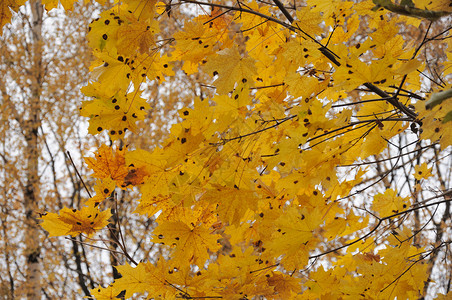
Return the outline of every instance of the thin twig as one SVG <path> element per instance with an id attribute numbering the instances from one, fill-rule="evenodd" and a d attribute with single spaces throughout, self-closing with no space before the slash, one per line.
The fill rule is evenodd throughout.
<path id="1" fill-rule="evenodd" d="M 92 196 L 85 183 L 83 179 L 78 171 L 77 167 L 76 167 L 74 162 L 71 156 L 69 151 L 64 152 L 69 159 L 74 168 L 77 175 L 82 183 L 90 198 L 92 198 Z"/>

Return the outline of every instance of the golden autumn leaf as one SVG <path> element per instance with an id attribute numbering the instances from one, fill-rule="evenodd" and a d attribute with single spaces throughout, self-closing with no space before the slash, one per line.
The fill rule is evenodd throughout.
<path id="1" fill-rule="evenodd" d="M 93 69 L 91 74 L 93 78 L 97 80 L 96 84 L 100 83 L 105 86 L 105 85 L 109 85 L 113 86 L 119 90 L 126 91 L 130 84 L 132 74 L 132 70 L 129 64 L 130 59 L 119 54 L 114 51 L 112 53 L 97 51 L 93 53 L 98 59 L 99 65 L 95 65 Z"/>
<path id="2" fill-rule="evenodd" d="M 154 38 L 155 34 L 159 32 L 158 22 L 155 21 L 151 22 L 147 22 L 137 21 L 132 23 L 121 26 L 118 30 L 118 39 L 117 48 L 118 52 L 127 56 L 133 55 L 137 53 L 150 53 L 155 44 Z"/>
<path id="3" fill-rule="evenodd" d="M 295 278 L 286 274 L 276 272 L 271 274 L 271 275 L 267 280 L 268 284 L 274 288 L 275 292 L 283 298 L 289 298 L 295 296 L 299 289 L 300 283 L 300 278 Z"/>
<path id="4" fill-rule="evenodd" d="M 124 6 L 117 6 L 112 9 L 107 11 L 103 11 L 100 15 L 100 17 L 93 20 L 88 28 L 88 33 L 87 37 L 88 43 L 93 49 L 100 51 L 104 50 L 114 52 L 115 50 L 118 39 L 118 29 L 123 25 L 130 19 L 134 19 L 131 13 L 126 10 Z"/>
<path id="5" fill-rule="evenodd" d="M 397 190 L 387 189 L 385 193 L 381 193 L 374 196 L 374 198 L 372 206 L 374 210 L 378 212 L 381 217 L 383 217 L 397 213 L 407 209 L 410 205 L 410 201 L 409 198 L 403 198 L 397 195 Z"/>
<path id="6" fill-rule="evenodd" d="M 128 264 L 116 267 L 117 271 L 122 275 L 120 279 L 115 282 L 113 286 L 117 294 L 124 290 L 126 291 L 125 295 L 128 299 L 136 293 L 143 293 L 147 291 L 151 285 L 152 279 L 154 279 L 154 285 L 157 284 L 162 288 L 166 285 L 162 278 L 154 278 L 150 277 L 146 269 L 146 265 L 150 265 L 147 263 L 141 263 L 134 268 Z"/>
<path id="7" fill-rule="evenodd" d="M 391 57 L 385 57 L 371 66 L 364 63 L 356 58 L 345 61 L 343 65 L 334 73 L 334 78 L 337 85 L 346 90 L 349 91 L 367 82 L 376 83 L 393 84 L 395 81 L 391 71 L 392 66 L 396 63 L 396 59 Z"/>
<path id="8" fill-rule="evenodd" d="M 432 176 L 432 171 L 433 167 L 429 168 L 428 167 L 427 163 L 424 163 L 420 165 L 416 165 L 414 168 L 414 176 L 417 180 L 426 179 Z"/>
<path id="9" fill-rule="evenodd" d="M 132 11 L 132 12 L 140 21 L 144 20 L 148 20 L 155 17 L 156 10 L 157 0 L 128 0 L 124 1 L 127 5 L 128 10 Z"/>
<path id="10" fill-rule="evenodd" d="M 97 151 L 94 158 L 89 157 L 85 157 L 85 161 L 90 169 L 94 171 L 93 177 L 102 179 L 106 178 L 110 178 L 115 181 L 120 188 L 122 184 L 125 177 L 128 173 L 128 170 L 125 164 L 125 160 L 124 155 L 126 151 L 126 148 L 120 149 L 114 149 L 107 146 L 104 143 Z"/>
<path id="11" fill-rule="evenodd" d="M 108 225 L 111 214 L 109 210 L 101 211 L 99 210 L 98 206 L 84 206 L 81 210 L 71 209 L 65 207 L 59 211 L 59 214 L 53 213 L 48 213 L 40 218 L 44 221 L 40 224 L 44 229 L 48 231 L 50 236 L 55 236 L 70 235 L 74 237 L 79 234 L 85 234 L 89 237 L 101 229 Z"/>
<path id="12" fill-rule="evenodd" d="M 306 265 L 309 259 L 309 251 L 315 243 L 316 238 L 314 235 L 314 231 L 322 222 L 320 215 L 320 211 L 317 209 L 308 213 L 307 209 L 290 208 L 275 221 L 275 230 L 270 241 L 264 245 L 270 251 L 276 255 L 283 255 L 281 262 L 286 268 L 291 269 L 297 265 L 302 266 Z"/>
<path id="13" fill-rule="evenodd" d="M 306 8 L 301 9 L 297 10 L 296 16 L 297 14 L 298 21 L 294 22 L 294 26 L 312 35 L 317 35 L 323 32 L 319 25 L 321 24 L 321 16 L 319 12 L 314 12 L 310 9 L 306 7 Z"/>
<path id="14" fill-rule="evenodd" d="M 143 262 L 139 263 L 137 267 L 133 267 L 128 264 L 117 266 L 115 267 L 122 277 L 116 280 L 112 285 L 112 289 L 115 291 L 116 295 L 125 290 L 125 297 L 130 298 L 136 293 L 142 294 L 146 292 L 151 296 L 156 297 L 161 297 L 164 299 L 174 298 L 178 291 L 169 285 L 166 279 L 171 269 L 164 261 L 162 258 L 155 265 Z"/>
<path id="15" fill-rule="evenodd" d="M 12 15 L 11 11 L 16 12 L 18 12 L 19 7 L 24 4 L 25 4 L 26 0 L 2 0 L 0 4 L 0 28 L 3 29 L 4 25 L 11 22 Z"/>
<path id="16" fill-rule="evenodd" d="M 446 294 L 439 293 L 435 299 L 436 300 L 444 300 L 451 299 L 452 297 L 452 291 L 450 291 Z"/>
<path id="17" fill-rule="evenodd" d="M 165 54 L 162 54 L 158 51 L 153 50 L 150 54 L 144 53 L 139 54 L 130 60 L 129 64 L 132 70 L 131 77 L 132 82 L 137 86 L 145 81 L 146 77 L 150 80 L 155 80 L 159 82 L 165 81 L 165 76 L 171 76 L 175 75 L 173 68 L 172 58 Z"/>
<path id="18" fill-rule="evenodd" d="M 312 273 L 309 279 L 306 284 L 309 288 L 309 296 L 321 298 L 321 296 L 329 294 L 329 290 L 339 292 L 341 289 L 341 285 L 340 278 L 335 274 L 333 270 L 326 269 L 321 265 L 316 271 Z"/>
<path id="19" fill-rule="evenodd" d="M 217 91 L 220 94 L 225 94 L 233 90 L 235 83 L 240 82 L 244 83 L 248 82 L 251 88 L 254 86 L 254 76 L 257 75 L 257 70 L 255 64 L 255 59 L 241 55 L 236 48 L 230 48 L 217 52 L 216 56 L 208 61 L 204 66 L 204 69 L 211 74 L 218 74 L 218 79 L 215 80 Z"/>
<path id="20" fill-rule="evenodd" d="M 204 135 L 200 132 L 192 132 L 190 128 L 185 128 L 182 124 L 178 124 L 172 127 L 170 137 L 164 141 L 163 148 L 164 151 L 162 153 L 164 158 L 169 164 L 187 159 L 193 151 L 197 149 L 205 140 Z"/>
<path id="21" fill-rule="evenodd" d="M 239 224 L 249 209 L 256 209 L 257 205 L 256 198 L 253 191 L 244 187 L 241 189 L 236 185 L 233 187 L 214 185 L 215 189 L 210 190 L 204 195 L 203 199 L 208 201 L 211 203 L 218 203 L 218 212 L 222 219 L 232 224 Z"/>
<path id="22" fill-rule="evenodd" d="M 96 179 L 96 184 L 94 185 L 95 195 L 87 200 L 85 203 L 88 206 L 92 205 L 96 206 L 97 205 L 109 197 L 110 197 L 116 186 L 116 182 L 111 178 L 110 177 L 106 177 L 101 179 Z"/>
<path id="23" fill-rule="evenodd" d="M 183 63 L 183 70 L 189 74 L 191 74 L 198 70 L 198 64 L 208 55 L 214 54 L 214 47 L 217 42 L 215 35 L 211 34 L 201 22 L 195 20 L 185 23 L 184 30 L 177 32 L 174 36 L 176 43 L 173 55 L 177 57 L 182 55 L 186 58 Z"/>
<path id="24" fill-rule="evenodd" d="M 96 82 L 82 88 L 82 91 L 86 96 L 93 97 L 93 100 L 83 102 L 80 112 L 81 116 L 90 117 L 88 131 L 93 135 L 98 134 L 107 129 L 108 133 L 112 140 L 116 140 L 124 137 L 125 133 L 129 130 L 133 132 L 136 131 L 136 122 L 143 119 L 147 113 L 147 111 L 150 107 L 148 103 L 135 92 L 124 95 L 121 91 L 110 90 L 103 85 Z"/>
<path id="25" fill-rule="evenodd" d="M 431 142 L 440 141 L 441 149 L 445 149 L 450 145 L 452 145 L 452 135 L 449 130 L 451 122 L 443 122 L 446 118 L 449 112 L 452 111 L 452 101 L 445 101 L 435 106 L 431 109 L 426 109 L 424 102 L 418 101 L 415 106 L 419 112 L 419 119 L 422 120 L 421 133 L 421 138 L 425 140 L 430 140 Z"/>
<path id="26" fill-rule="evenodd" d="M 434 11 L 447 11 L 451 12 L 452 10 L 450 3 L 447 2 L 449 1 L 437 0 L 415 0 L 413 1 L 417 8 Z"/>
<path id="27" fill-rule="evenodd" d="M 115 293 L 112 286 L 111 285 L 106 288 L 102 288 L 101 286 L 98 287 L 90 290 L 92 296 L 94 296 L 96 300 L 115 300 L 117 295 L 117 293 Z"/>
<path id="28" fill-rule="evenodd" d="M 202 224 L 188 223 L 181 221 L 167 221 L 161 223 L 154 231 L 154 235 L 153 242 L 176 247 L 171 258 L 175 266 L 183 265 L 187 262 L 202 267 L 209 257 L 209 252 L 215 252 L 222 247 L 217 241 L 221 236 L 217 234 L 213 234 L 211 229 L 209 227 Z"/>
<path id="29" fill-rule="evenodd" d="M 142 149 L 137 149 L 132 151 L 128 151 L 125 155 L 126 162 L 128 166 L 132 168 L 141 169 L 144 174 L 150 174 L 164 172 L 166 167 L 167 163 L 163 155 L 161 150 L 157 149 L 152 152 L 147 151 Z"/>
<path id="30" fill-rule="evenodd" d="M 182 70 L 188 74 L 192 74 L 198 71 L 199 65 L 203 63 L 203 59 L 213 54 L 219 49 L 223 49 L 231 46 L 233 42 L 229 35 L 225 34 L 224 26 L 231 22 L 230 16 L 223 14 L 221 9 L 212 8 L 212 10 L 209 15 L 201 15 L 195 18 L 186 21 L 182 30 L 175 32 L 174 36 L 176 44 L 172 53 L 172 57 L 178 60 L 183 57 L 184 58 L 181 62 L 183 63 Z M 209 24 L 209 26 L 204 25 Z"/>

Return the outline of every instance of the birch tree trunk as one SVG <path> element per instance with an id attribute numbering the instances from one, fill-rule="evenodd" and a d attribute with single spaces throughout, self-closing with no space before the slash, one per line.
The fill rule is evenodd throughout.
<path id="1" fill-rule="evenodd" d="M 28 110 L 23 129 L 26 141 L 25 155 L 27 164 L 26 173 L 26 180 L 24 200 L 24 206 L 26 214 L 26 230 L 24 236 L 25 240 L 26 252 L 27 278 L 26 282 L 27 294 L 27 299 L 41 299 L 41 294 L 40 289 L 41 285 L 40 254 L 41 242 L 39 226 L 37 221 L 36 210 L 39 200 L 39 188 L 40 184 L 39 173 L 39 161 L 38 134 L 41 123 L 40 102 L 43 76 L 42 61 L 42 31 L 43 9 L 40 0 L 32 0 L 29 2 L 31 14 L 31 48 L 32 65 L 30 70 L 32 82 Z"/>

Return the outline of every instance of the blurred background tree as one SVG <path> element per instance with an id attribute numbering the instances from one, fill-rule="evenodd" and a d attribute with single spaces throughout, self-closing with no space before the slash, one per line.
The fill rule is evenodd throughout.
<path id="1" fill-rule="evenodd" d="M 12 22 L 4 27 L 0 43 L 1 54 L 0 61 L 0 145 L 1 171 L 0 221 L 2 233 L 0 274 L 2 299 L 26 298 L 39 300 L 42 295 L 49 299 L 57 299 L 82 289 L 86 292 L 93 279 L 89 273 L 83 246 L 76 243 L 72 244 L 73 255 L 69 256 L 58 250 L 64 241 L 48 241 L 38 225 L 39 212 L 47 208 L 60 208 L 66 205 L 77 205 L 82 196 L 82 185 L 70 161 L 65 156 L 65 151 L 69 151 L 80 166 L 80 159 L 86 152 L 87 137 L 83 133 L 86 125 L 78 113 L 78 104 L 81 100 L 80 87 L 86 81 L 90 56 L 85 43 L 85 27 L 91 21 L 92 7 L 77 5 L 71 13 L 55 10 L 47 13 L 39 1 L 30 1 L 21 9 Z M 71 282 L 78 282 L 80 286 L 74 286 Z M 65 243 L 66 248 L 72 245 Z"/>

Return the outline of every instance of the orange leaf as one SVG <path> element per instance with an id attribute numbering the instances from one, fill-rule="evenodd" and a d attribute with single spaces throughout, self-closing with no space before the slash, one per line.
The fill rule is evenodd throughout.
<path id="1" fill-rule="evenodd" d="M 111 148 L 103 144 L 98 150 L 95 154 L 95 158 L 88 157 L 84 157 L 85 161 L 88 165 L 88 167 L 94 171 L 93 177 L 102 179 L 106 178 L 110 178 L 116 181 L 116 183 L 120 188 L 125 178 L 128 174 L 128 170 L 125 164 L 125 160 L 124 155 L 126 151 L 126 148 L 119 150 L 118 149 L 114 150 Z"/>

